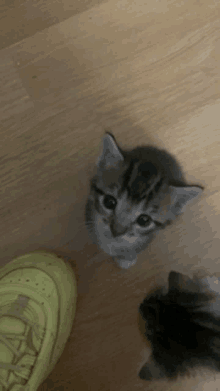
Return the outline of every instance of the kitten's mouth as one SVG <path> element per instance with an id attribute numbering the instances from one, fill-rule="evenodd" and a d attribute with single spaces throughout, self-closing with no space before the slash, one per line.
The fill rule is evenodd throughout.
<path id="1" fill-rule="evenodd" d="M 137 237 L 131 237 L 123 235 L 119 236 L 115 238 L 112 234 L 110 229 L 104 224 L 100 217 L 96 215 L 94 223 L 94 229 L 93 233 L 96 244 L 107 254 L 114 258 L 119 266 L 123 268 L 127 268 L 135 264 L 136 262 L 137 255 L 140 251 L 140 242 Z"/>
<path id="2" fill-rule="evenodd" d="M 99 247 L 107 254 L 114 258 L 120 267 L 127 268 L 135 264 L 136 262 L 137 254 L 139 253 L 139 249 L 137 245 L 137 243 L 132 245 L 131 248 L 124 237 L 118 237 L 116 241 L 110 234 L 107 238 L 104 234 L 105 239 L 103 240 L 100 236 L 96 236 L 96 240 Z M 127 262 L 127 266 L 122 266 L 126 263 L 124 262 Z"/>
<path id="3" fill-rule="evenodd" d="M 110 244 L 107 246 L 108 250 L 107 252 L 106 249 L 103 248 L 104 251 L 110 255 L 120 268 L 125 269 L 127 269 L 136 264 L 137 260 L 136 254 L 132 254 L 132 252 L 127 250 L 126 248 L 123 252 L 123 250 L 120 246 L 120 248 L 115 248 L 113 244 Z"/>

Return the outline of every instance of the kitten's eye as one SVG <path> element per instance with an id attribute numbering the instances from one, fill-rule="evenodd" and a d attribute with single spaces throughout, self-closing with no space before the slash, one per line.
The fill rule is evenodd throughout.
<path id="1" fill-rule="evenodd" d="M 117 203 L 116 199 L 112 196 L 110 195 L 106 195 L 104 199 L 103 203 L 106 208 L 111 210 L 115 209 Z"/>
<path id="2" fill-rule="evenodd" d="M 151 218 L 149 216 L 145 215 L 140 215 L 137 220 L 137 224 L 141 226 L 142 227 L 147 227 L 151 222 Z"/>

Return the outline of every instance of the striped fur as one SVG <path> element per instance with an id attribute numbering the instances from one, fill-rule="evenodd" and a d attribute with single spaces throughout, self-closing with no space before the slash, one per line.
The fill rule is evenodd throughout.
<path id="1" fill-rule="evenodd" d="M 165 151 L 152 147 L 138 147 L 129 151 L 121 150 L 112 135 L 107 133 L 103 141 L 103 151 L 97 162 L 97 171 L 91 182 L 91 188 L 86 207 L 86 221 L 92 240 L 96 243 L 109 255 L 131 261 L 147 246 L 157 232 L 164 228 L 174 220 L 178 214 L 182 213 L 184 207 L 203 191 L 201 187 L 195 186 L 191 187 L 186 185 L 180 166 L 172 156 Z"/>

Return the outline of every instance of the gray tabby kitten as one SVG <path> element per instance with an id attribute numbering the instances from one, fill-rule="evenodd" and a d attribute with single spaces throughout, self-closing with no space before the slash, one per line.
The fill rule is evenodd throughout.
<path id="1" fill-rule="evenodd" d="M 113 135 L 107 133 L 103 140 L 103 149 L 97 163 L 97 171 L 91 182 L 90 194 L 86 206 L 86 222 L 92 241 L 100 246 L 105 252 L 113 257 L 121 268 L 128 268 L 136 263 L 138 253 L 145 249 L 155 234 L 172 222 L 194 198 L 201 194 L 203 188 L 196 186 L 186 186 L 180 167 L 173 157 L 163 150 L 148 146 L 135 148 L 129 151 L 124 151 L 117 145 Z"/>

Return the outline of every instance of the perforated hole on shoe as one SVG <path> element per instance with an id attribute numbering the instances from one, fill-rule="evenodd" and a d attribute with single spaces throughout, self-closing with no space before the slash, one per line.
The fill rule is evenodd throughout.
<path id="1" fill-rule="evenodd" d="M 37 277 L 36 279 L 34 274 L 33 277 L 29 278 L 25 278 L 25 275 L 22 279 L 20 275 L 19 278 L 15 276 L 9 276 L 11 277 L 8 281 L 11 283 L 15 283 L 22 282 L 32 287 L 37 287 L 38 290 L 45 294 L 47 295 L 45 296 L 49 298 L 51 297 L 51 293 L 49 288 L 50 283 L 48 286 L 49 281 L 46 277 L 46 279 L 39 280 L 39 282 L 35 282 L 37 281 Z M 47 293 L 48 288 L 49 290 Z M 52 263 L 49 264 L 52 265 Z"/>

